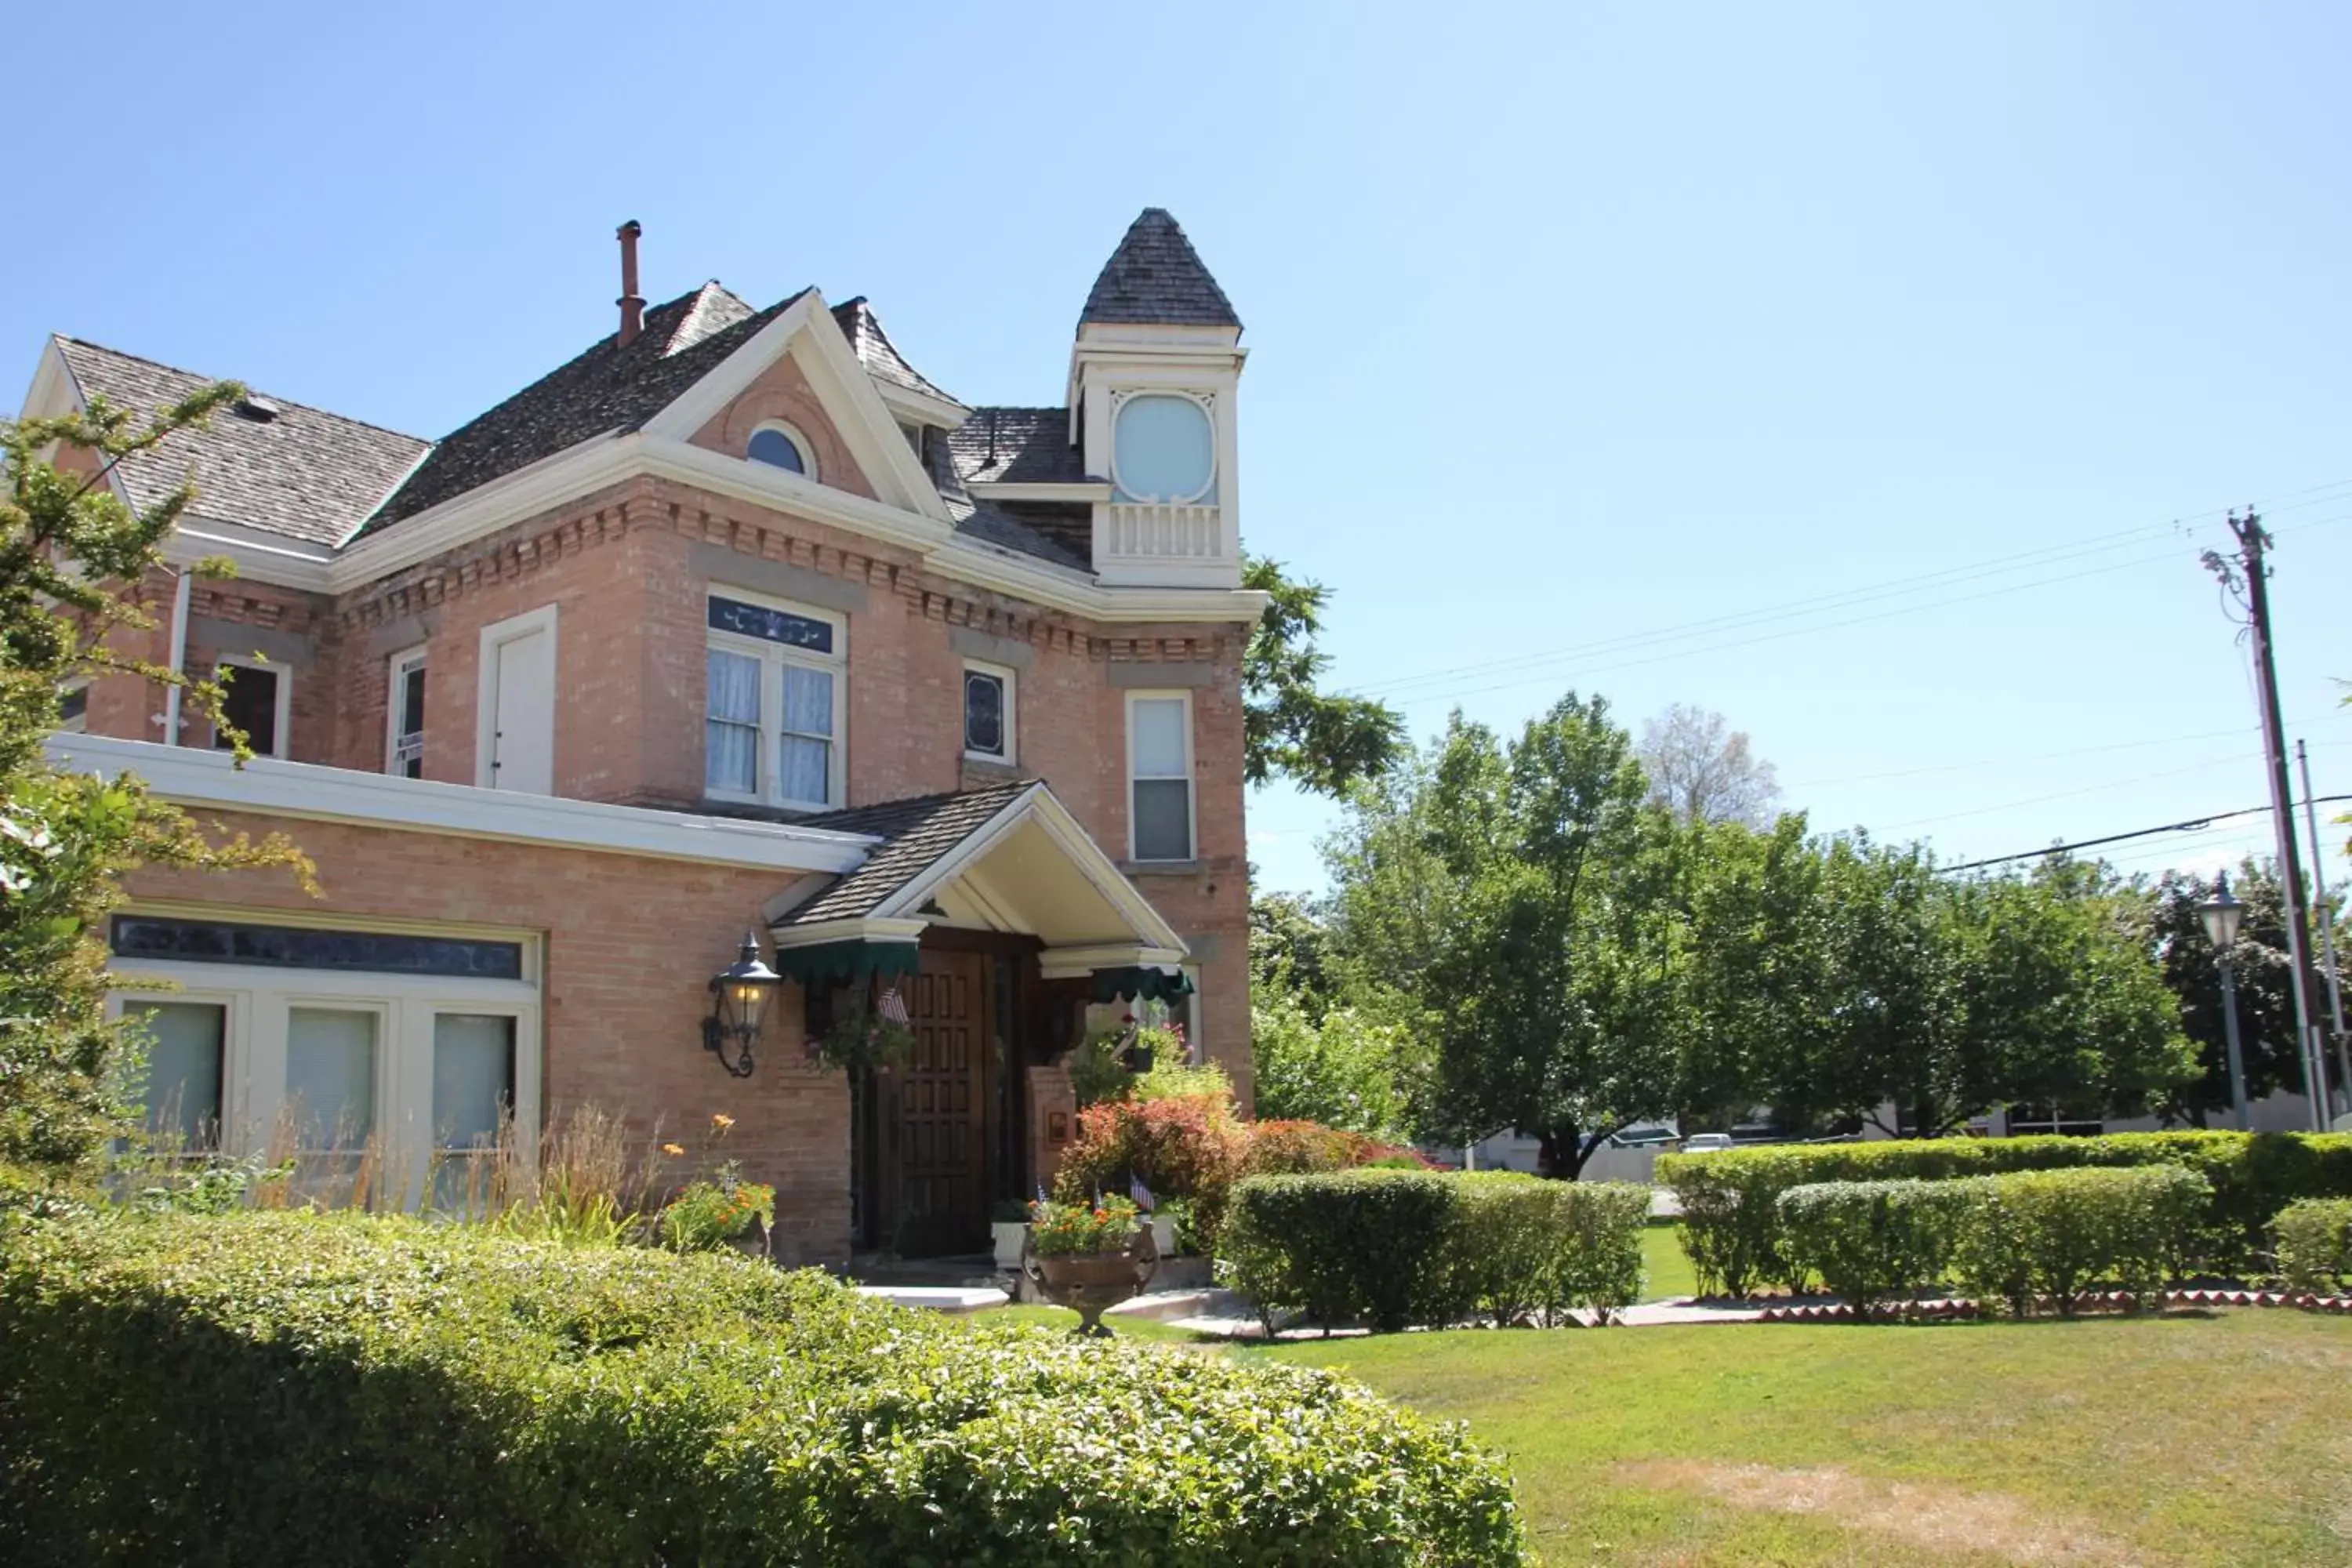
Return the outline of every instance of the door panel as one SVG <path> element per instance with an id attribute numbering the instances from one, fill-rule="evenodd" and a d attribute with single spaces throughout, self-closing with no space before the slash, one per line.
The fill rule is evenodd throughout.
<path id="1" fill-rule="evenodd" d="M 897 1246 L 908 1256 L 977 1250 L 988 1235 L 989 1068 L 986 962 L 979 953 L 922 952 L 919 973 L 904 983 L 915 1044 L 908 1058 L 892 1070 L 896 1088 L 894 1214 Z"/>
<path id="2" fill-rule="evenodd" d="M 492 686 L 493 713 L 490 787 L 541 795 L 552 794 L 553 672 L 551 632 L 540 628 L 497 643 L 493 648 L 497 667 Z"/>

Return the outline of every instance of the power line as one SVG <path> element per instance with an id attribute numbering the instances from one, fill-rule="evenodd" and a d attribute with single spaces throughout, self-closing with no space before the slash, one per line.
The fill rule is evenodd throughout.
<path id="1" fill-rule="evenodd" d="M 2179 556 L 2169 550 L 2160 554 L 1952 597 L 1911 604 L 1865 616 L 1780 630 L 1749 637 L 1674 650 L 1643 658 L 1582 667 L 1573 672 L 1580 676 L 1590 676 L 1705 654 L 1720 652 L 1894 618 L 2151 564 L 2178 562 Z M 1559 670 L 1545 669 L 1482 686 L 1445 689 L 1396 698 L 1402 707 L 1475 695 L 1560 679 Z M 2282 533 L 2352 521 L 2352 512 L 2273 531 Z M 1660 637 L 1653 641 L 1678 641 L 1678 637 Z"/>
<path id="2" fill-rule="evenodd" d="M 1844 608 L 1908 593 L 1918 593 L 2153 542 L 2154 536 L 2187 532 L 2191 523 L 2222 515 L 2221 508 L 2176 520 L 1844 589 L 1767 606 L 1500 659 L 1479 661 L 1368 682 L 1347 689 L 1351 694 L 1369 695 L 1466 677 L 1475 677 L 1570 658 L 1771 623 L 1811 613 Z M 2272 507 L 2274 512 L 2347 500 L 2341 494 L 2321 494 L 2352 487 L 2350 479 L 2294 492 Z"/>
<path id="3" fill-rule="evenodd" d="M 2190 742 L 2244 736 L 2259 729 L 2251 724 L 2231 729 L 2181 734 L 2120 742 L 2108 742 L 2065 750 L 2005 757 L 1978 758 L 1872 773 L 1797 781 L 1782 786 L 1785 793 L 1837 785 L 1879 782 L 1992 766 L 2007 766 Z M 2305 719 L 2291 720 L 2291 726 L 2299 729 L 2314 724 L 2352 718 L 2352 710 L 2338 709 Z"/>
<path id="4" fill-rule="evenodd" d="M 2157 826 L 1992 858 L 1985 858 L 1937 868 L 1939 874 L 1948 874 L 2117 843 L 2166 833 L 2202 831 L 2223 820 L 2271 812 L 2272 805 L 2263 805 L 2218 813 Z M 2352 793 L 2315 797 L 2315 805 L 2352 801 Z"/>

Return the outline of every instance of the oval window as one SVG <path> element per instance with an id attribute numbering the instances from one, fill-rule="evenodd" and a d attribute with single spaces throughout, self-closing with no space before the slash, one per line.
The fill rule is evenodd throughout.
<path id="1" fill-rule="evenodd" d="M 1113 476 L 1120 491 L 1129 499 L 1167 502 L 1194 502 L 1207 494 L 1213 480 L 1213 430 L 1207 410 L 1191 397 L 1152 394 L 1129 398 L 1121 405 L 1115 428 Z"/>
<path id="2" fill-rule="evenodd" d="M 748 458 L 804 475 L 807 470 L 806 460 L 799 443 L 782 428 L 769 427 L 754 432 L 747 445 L 746 455 Z"/>

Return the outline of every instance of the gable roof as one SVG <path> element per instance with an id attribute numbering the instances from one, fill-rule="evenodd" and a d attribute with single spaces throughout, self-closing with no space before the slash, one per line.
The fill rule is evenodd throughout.
<path id="1" fill-rule="evenodd" d="M 321 544 L 337 543 L 380 503 L 430 449 L 429 442 L 255 390 L 245 413 L 233 406 L 215 413 L 207 428 L 181 432 L 163 447 L 128 458 L 115 468 L 132 507 L 142 510 L 161 502 L 193 473 L 199 492 L 194 510 L 203 516 Z M 212 386 L 214 379 L 61 335 L 54 342 L 82 397 L 97 396 L 150 416 Z M 259 417 L 262 404 L 275 407 L 276 414 Z"/>
<path id="2" fill-rule="evenodd" d="M 758 311 L 715 282 L 647 310 L 642 331 L 625 348 L 617 344 L 617 331 L 443 438 L 430 456 L 360 531 L 365 536 L 601 434 L 635 429 L 666 407 L 807 290 Z"/>
<path id="3" fill-rule="evenodd" d="M 960 401 L 917 372 L 897 351 L 864 295 L 834 308 L 833 315 L 867 374 L 882 381 L 952 404 Z"/>
<path id="4" fill-rule="evenodd" d="M 1067 407 L 983 406 L 948 437 L 959 477 L 966 483 L 1083 483 L 1094 477 L 1086 474 L 1082 449 L 1070 440 L 1070 416 Z"/>
<path id="5" fill-rule="evenodd" d="M 1045 787 L 1034 781 L 1021 781 L 965 793 L 927 795 L 796 819 L 796 826 L 873 835 L 882 839 L 860 868 L 774 924 L 777 928 L 866 917 L 950 851 L 1028 793 Z"/>
<path id="6" fill-rule="evenodd" d="M 1096 280 L 1080 317 L 1080 323 L 1209 325 L 1239 328 L 1243 323 L 1172 216 L 1165 208 L 1146 208 L 1134 222 Z"/>

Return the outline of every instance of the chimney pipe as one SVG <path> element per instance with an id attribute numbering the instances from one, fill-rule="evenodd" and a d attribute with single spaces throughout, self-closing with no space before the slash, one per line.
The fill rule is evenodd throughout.
<path id="1" fill-rule="evenodd" d="M 641 224 L 632 218 L 620 226 L 617 232 L 621 250 L 623 294 L 616 301 L 620 310 L 620 321 L 616 347 L 627 347 L 642 331 L 645 302 L 638 291 L 637 242 L 642 233 Z"/>

